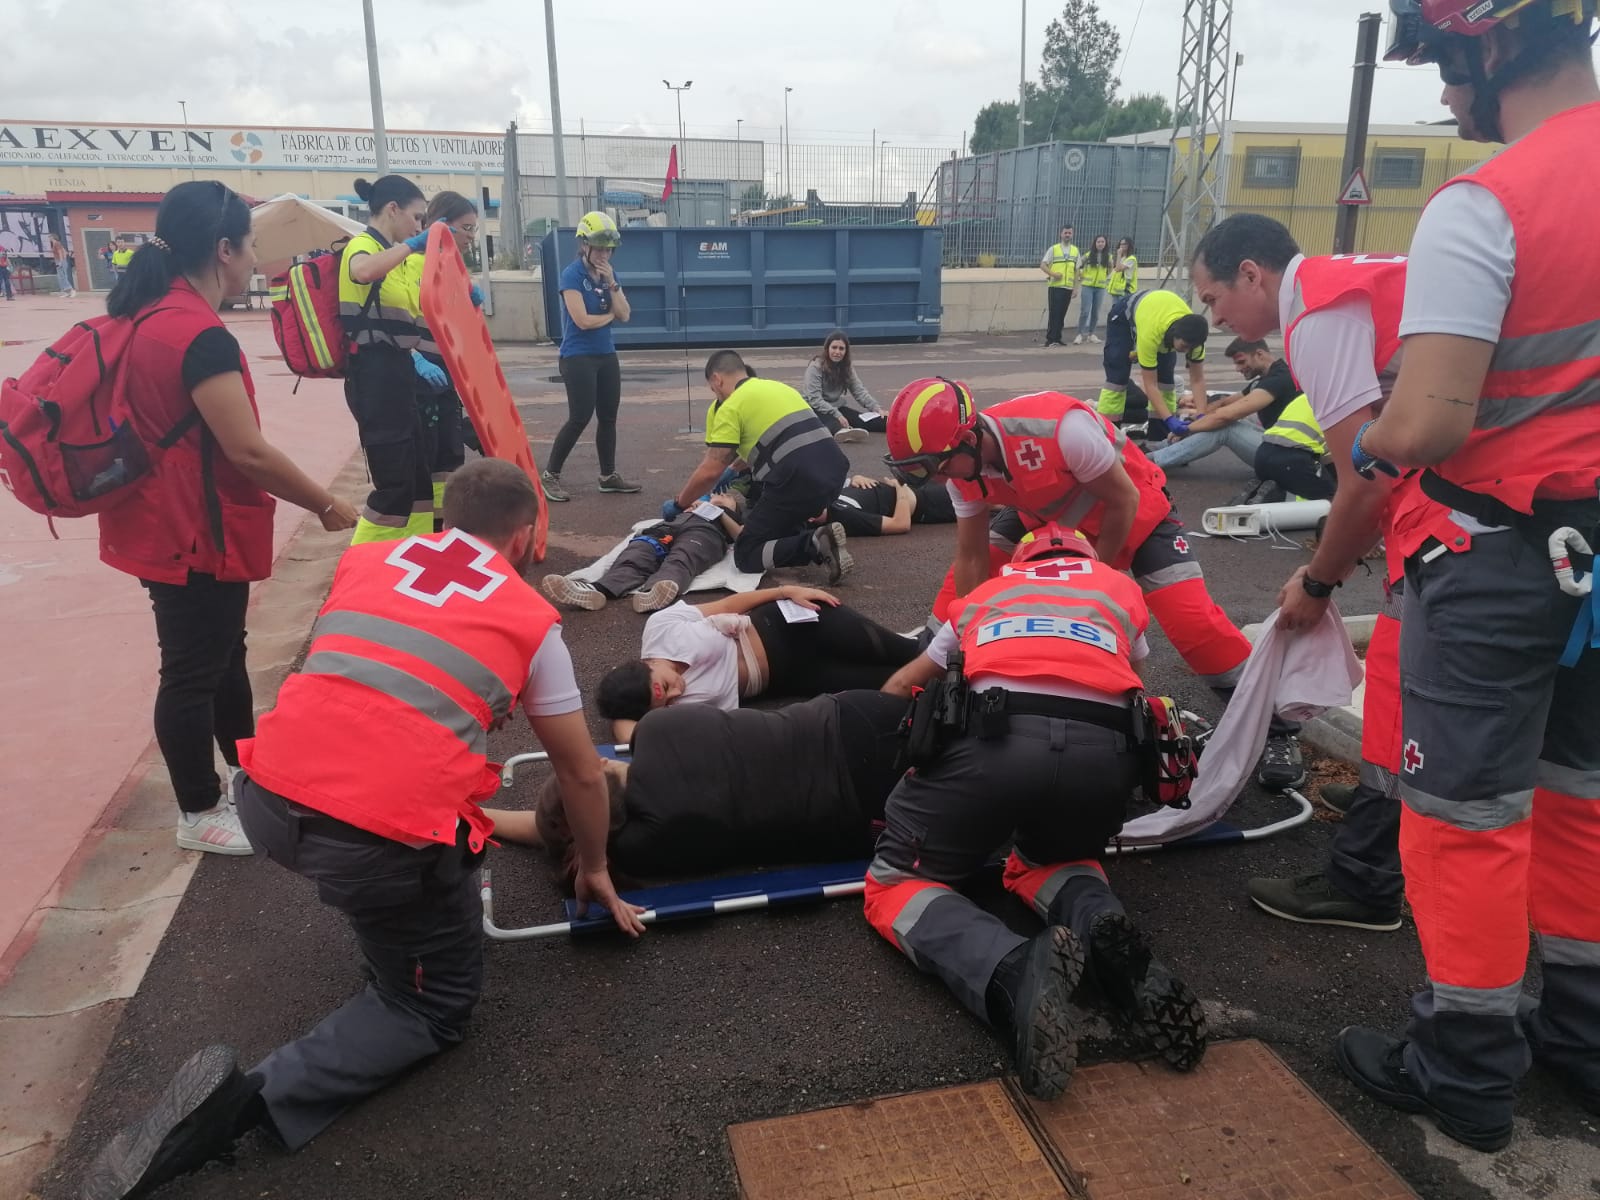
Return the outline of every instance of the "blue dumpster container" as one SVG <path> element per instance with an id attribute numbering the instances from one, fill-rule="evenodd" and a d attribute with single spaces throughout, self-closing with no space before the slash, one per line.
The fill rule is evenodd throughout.
<path id="1" fill-rule="evenodd" d="M 630 322 L 613 326 L 618 347 L 698 347 L 819 342 L 834 327 L 844 328 L 856 339 L 933 342 L 938 337 L 941 316 L 940 283 L 942 232 L 937 228 L 915 226 L 851 227 L 627 227 L 613 265 L 633 308 Z M 540 245 L 547 330 L 559 342 L 563 305 L 557 288 L 560 271 L 578 252 L 571 228 L 547 234 Z"/>

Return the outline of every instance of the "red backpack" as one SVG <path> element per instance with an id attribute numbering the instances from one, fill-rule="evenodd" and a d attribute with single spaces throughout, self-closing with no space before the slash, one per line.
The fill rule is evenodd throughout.
<path id="1" fill-rule="evenodd" d="M 195 408 L 153 444 L 147 444 L 134 427 L 119 365 L 140 323 L 164 309 L 155 308 L 134 318 L 105 316 L 77 323 L 41 354 L 22 376 L 0 382 L 0 481 L 29 508 L 48 517 L 80 517 L 110 509 L 129 497 L 150 473 L 154 462 L 201 419 Z"/>
<path id="2" fill-rule="evenodd" d="M 334 251 L 317 253 L 272 280 L 269 292 L 274 338 L 289 368 L 301 378 L 341 378 L 347 373 L 348 343 L 340 317 L 339 280 L 343 249 L 337 242 Z M 374 302 L 382 282 L 372 285 L 362 313 Z"/>

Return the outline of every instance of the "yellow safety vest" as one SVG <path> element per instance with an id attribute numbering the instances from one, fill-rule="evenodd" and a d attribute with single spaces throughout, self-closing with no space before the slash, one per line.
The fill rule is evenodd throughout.
<path id="1" fill-rule="evenodd" d="M 1281 412 L 1276 422 L 1264 432 L 1263 441 L 1275 444 L 1309 450 L 1320 458 L 1328 453 L 1325 436 L 1315 416 L 1310 400 L 1302 393 L 1289 402 Z"/>
<path id="2" fill-rule="evenodd" d="M 339 277 L 339 308 L 341 324 L 348 340 L 356 346 L 386 345 L 405 350 L 416 348 L 421 338 L 420 290 L 402 266 L 392 270 L 377 285 L 377 295 L 373 296 L 374 285 L 358 283 L 350 277 L 350 262 L 359 254 L 377 254 L 391 247 L 370 227 L 349 241 L 342 253 Z"/>
<path id="3" fill-rule="evenodd" d="M 129 264 L 134 253 L 134 249 L 124 247 L 113 250 L 112 259 L 112 264 L 119 269 L 125 268 Z"/>
<path id="4" fill-rule="evenodd" d="M 1080 283 L 1083 288 L 1106 288 L 1110 275 L 1110 266 L 1084 265 L 1081 270 Z"/>
<path id="5" fill-rule="evenodd" d="M 1108 291 L 1112 295 L 1121 295 L 1130 294 L 1136 290 L 1139 266 L 1137 256 L 1129 254 L 1125 259 L 1121 270 L 1114 269 L 1109 281 Z"/>
<path id="6" fill-rule="evenodd" d="M 1058 243 L 1051 247 L 1047 254 L 1049 263 L 1050 279 L 1049 286 L 1070 288 L 1076 285 L 1078 260 L 1082 257 L 1077 245 Z"/>

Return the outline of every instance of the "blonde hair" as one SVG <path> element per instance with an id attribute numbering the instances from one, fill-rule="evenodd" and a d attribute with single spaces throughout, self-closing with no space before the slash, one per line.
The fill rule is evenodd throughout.
<path id="1" fill-rule="evenodd" d="M 553 772 L 541 787 L 535 805 L 535 813 L 540 837 L 552 862 L 558 869 L 566 886 L 570 888 L 575 878 L 578 866 L 577 849 L 566 814 L 559 778 Z M 613 772 L 607 770 L 604 774 L 609 804 L 609 835 L 614 836 L 624 824 L 626 815 L 624 799 L 625 783 Z"/>

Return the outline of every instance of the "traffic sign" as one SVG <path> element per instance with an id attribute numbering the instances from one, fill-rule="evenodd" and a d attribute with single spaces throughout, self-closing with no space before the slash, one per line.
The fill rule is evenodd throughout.
<path id="1" fill-rule="evenodd" d="M 1372 198 L 1363 170 L 1358 166 L 1344 187 L 1337 202 L 1343 205 L 1370 205 Z"/>

